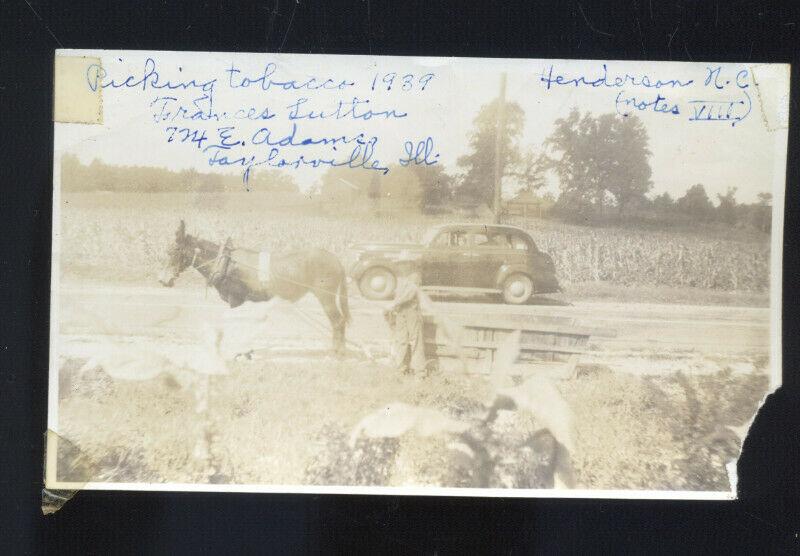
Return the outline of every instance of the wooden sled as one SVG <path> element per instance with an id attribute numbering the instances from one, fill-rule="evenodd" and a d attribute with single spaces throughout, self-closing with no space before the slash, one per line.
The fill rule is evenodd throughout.
<path id="1" fill-rule="evenodd" d="M 483 314 L 451 314 L 444 315 L 424 314 L 425 327 L 426 357 L 438 363 L 439 369 L 488 374 L 503 374 L 528 376 L 532 374 L 544 374 L 557 378 L 574 378 L 581 355 L 586 352 L 591 331 L 575 325 L 573 318 L 524 314 L 487 315 Z"/>

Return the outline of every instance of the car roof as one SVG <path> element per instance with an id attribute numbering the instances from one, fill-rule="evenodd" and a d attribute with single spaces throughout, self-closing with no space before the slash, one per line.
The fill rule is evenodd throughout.
<path id="1" fill-rule="evenodd" d="M 433 229 L 444 230 L 462 230 L 470 232 L 501 231 L 519 233 L 527 236 L 531 235 L 525 230 L 515 226 L 499 224 L 467 223 L 448 223 L 434 226 Z"/>

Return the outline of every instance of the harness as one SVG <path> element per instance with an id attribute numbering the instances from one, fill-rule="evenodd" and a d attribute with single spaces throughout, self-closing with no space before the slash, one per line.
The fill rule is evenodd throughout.
<path id="1" fill-rule="evenodd" d="M 209 274 L 207 282 L 209 286 L 216 286 L 222 282 L 227 276 L 229 271 L 231 258 L 231 253 L 233 249 L 231 240 L 229 238 L 221 245 L 216 258 L 209 262 L 213 263 L 211 271 Z M 196 257 L 197 250 L 195 250 L 195 255 Z"/>

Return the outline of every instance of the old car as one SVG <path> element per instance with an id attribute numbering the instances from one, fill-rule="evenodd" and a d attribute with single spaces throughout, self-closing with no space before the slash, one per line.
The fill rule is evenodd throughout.
<path id="1" fill-rule="evenodd" d="M 507 304 L 524 304 L 535 294 L 555 293 L 561 291 L 551 257 L 539 250 L 530 235 L 525 231 L 514 226 L 472 223 L 474 224 L 448 224 L 436 226 L 428 230 L 420 244 L 388 243 L 367 243 L 351 245 L 349 276 L 358 286 L 363 296 L 374 301 L 393 297 L 397 281 L 396 262 L 401 253 L 410 253 L 418 260 L 424 290 L 464 295 L 485 294 L 501 294 Z"/>

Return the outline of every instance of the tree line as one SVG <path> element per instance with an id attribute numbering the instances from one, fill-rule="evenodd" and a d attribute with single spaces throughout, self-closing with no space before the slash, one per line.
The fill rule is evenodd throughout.
<path id="1" fill-rule="evenodd" d="M 500 139 L 501 149 L 500 167 L 504 186 L 511 185 L 550 206 L 549 215 L 563 220 L 585 224 L 655 225 L 665 227 L 721 224 L 770 232 L 772 195 L 766 192 L 760 193 L 755 203 L 739 203 L 736 198 L 737 188 L 732 186 L 712 200 L 701 183 L 690 184 L 682 196 L 674 198 L 668 193 L 650 196 L 653 187 L 648 134 L 640 119 L 635 116 L 620 117 L 615 114 L 594 115 L 574 109 L 564 118 L 559 118 L 539 151 L 520 145 L 525 118 L 521 106 L 512 102 L 505 105 L 505 128 Z M 475 120 L 470 139 L 471 152 L 457 160 L 464 173 L 455 177 L 452 195 L 491 205 L 494 186 L 494 165 L 498 101 L 493 101 L 481 109 Z M 553 172 L 558 179 L 558 195 L 545 192 L 547 172 Z"/>
<path id="2" fill-rule="evenodd" d="M 620 117 L 615 114 L 594 115 L 573 109 L 567 117 L 558 119 L 541 149 L 527 148 L 520 144 L 526 115 L 518 103 L 505 104 L 504 130 L 500 140 L 500 171 L 504 187 L 525 192 L 548 208 L 546 215 L 570 222 L 592 225 L 616 224 L 625 226 L 690 227 L 701 225 L 722 225 L 755 229 L 768 233 L 771 226 L 771 193 L 760 193 L 755 203 L 741 203 L 736 199 L 737 188 L 733 186 L 712 200 L 701 183 L 690 184 L 682 196 L 674 198 L 668 193 L 651 195 L 653 186 L 648 133 L 637 116 Z M 346 198 L 350 203 L 364 197 L 399 207 L 416 208 L 430 212 L 446 212 L 456 206 L 493 206 L 498 100 L 481 107 L 476 117 L 469 139 L 470 152 L 457 160 L 457 171 L 448 174 L 441 165 L 425 166 L 392 166 L 386 177 L 339 169 L 328 170 L 321 179 L 320 192 L 330 200 Z M 558 179 L 558 195 L 547 191 L 547 173 L 553 173 Z"/>
<path id="3" fill-rule="evenodd" d="M 63 191 L 71 192 L 128 192 L 147 193 L 170 192 L 216 193 L 245 191 L 241 174 L 206 173 L 191 169 L 176 171 L 158 167 L 110 165 L 96 159 L 89 164 L 83 164 L 74 154 L 65 154 L 61 161 L 61 186 Z M 268 169 L 253 173 L 245 187 L 250 190 L 295 195 L 300 195 L 300 188 L 290 173 L 272 169 Z"/>
<path id="4" fill-rule="evenodd" d="M 546 216 L 583 224 L 650 225 L 668 227 L 712 224 L 750 228 L 769 233 L 771 225 L 771 194 L 760 193 L 755 203 L 739 203 L 735 185 L 712 200 L 702 183 L 690 184 L 682 196 L 674 198 L 668 193 L 651 195 L 653 186 L 648 133 L 640 119 L 635 116 L 620 117 L 615 114 L 594 115 L 574 109 L 565 117 L 557 119 L 551 132 L 540 149 L 523 146 L 521 140 L 525 123 L 525 112 L 516 102 L 504 104 L 504 128 L 500 138 L 500 172 L 504 188 L 524 192 L 547 208 Z M 192 169 L 179 171 L 150 167 L 109 165 L 97 160 L 84 166 L 75 155 L 64 155 L 61 166 L 62 187 L 65 191 L 226 192 L 249 190 L 331 201 L 434 212 L 446 212 L 458 206 L 492 206 L 497 146 L 499 100 L 495 100 L 482 107 L 474 120 L 469 139 L 470 151 L 458 159 L 456 171 L 447 172 L 442 165 L 391 166 L 387 175 L 340 168 L 328 168 L 309 193 L 302 194 L 291 173 L 273 169 L 263 169 L 253 173 L 245 185 L 238 174 L 202 173 Z M 547 192 L 548 174 L 557 176 L 558 194 Z"/>

